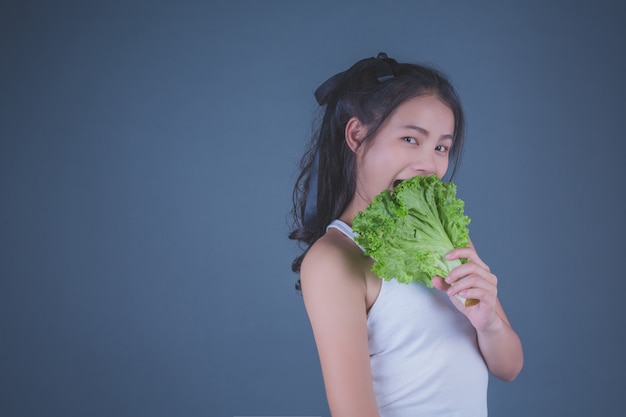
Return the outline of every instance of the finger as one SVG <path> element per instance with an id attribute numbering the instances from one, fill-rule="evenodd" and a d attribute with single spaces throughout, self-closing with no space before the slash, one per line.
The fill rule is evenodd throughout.
<path id="1" fill-rule="evenodd" d="M 441 291 L 446 292 L 450 287 L 450 285 L 445 282 L 443 278 L 439 277 L 433 277 L 431 281 L 434 287 Z"/>
<path id="2" fill-rule="evenodd" d="M 481 288 L 487 291 L 494 292 L 494 294 L 497 290 L 497 279 L 494 275 L 482 276 L 475 274 L 471 274 L 458 279 L 450 285 L 455 288 L 456 292 L 458 292 L 464 289 L 473 288 Z"/>
<path id="3" fill-rule="evenodd" d="M 495 280 L 487 280 L 475 275 L 471 275 L 455 282 L 451 286 L 447 291 L 447 293 L 450 297 L 459 295 L 464 298 L 484 298 L 484 296 L 490 296 L 497 297 L 497 286 Z M 466 292 L 469 290 L 478 290 L 483 291 L 485 295 L 480 297 L 478 297 Z"/>
<path id="4" fill-rule="evenodd" d="M 478 261 L 482 262 L 475 249 L 471 247 L 467 247 L 465 248 L 457 248 L 450 251 L 446 256 L 447 259 L 454 259 L 465 258 L 474 261 L 478 262 Z"/>
<path id="5" fill-rule="evenodd" d="M 487 264 L 483 262 L 481 258 L 478 255 L 474 248 L 470 247 L 464 248 L 458 248 L 453 250 L 446 254 L 446 259 L 450 260 L 459 259 L 467 259 L 471 262 L 476 263 L 480 265 L 485 269 L 489 271 L 490 269 Z"/>
<path id="6" fill-rule="evenodd" d="M 447 290 L 448 297 L 454 297 L 459 296 L 468 299 L 489 300 L 488 304 L 492 304 L 492 300 L 497 299 L 497 287 L 491 283 L 484 280 L 478 279 L 475 277 L 465 278 L 457 282 L 457 283 Z"/>
<path id="7" fill-rule="evenodd" d="M 478 264 L 473 262 L 468 262 L 470 263 L 463 264 L 455 268 L 450 272 L 446 278 L 446 282 L 449 284 L 452 284 L 468 276 L 475 275 L 484 279 L 488 281 L 495 281 L 494 278 L 495 277 L 490 271 L 486 269 L 482 266 Z"/>

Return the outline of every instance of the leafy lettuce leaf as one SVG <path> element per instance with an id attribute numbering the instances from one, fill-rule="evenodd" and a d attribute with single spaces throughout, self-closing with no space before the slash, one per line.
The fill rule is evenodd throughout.
<path id="1" fill-rule="evenodd" d="M 433 176 L 417 176 L 401 182 L 393 191 L 385 190 L 375 197 L 372 203 L 354 218 L 352 228 L 358 235 L 355 240 L 374 261 L 372 271 L 385 280 L 395 279 L 404 283 L 418 281 L 432 288 L 431 279 L 436 276 L 445 278 L 451 270 L 461 264 L 461 260 L 448 261 L 444 255 L 455 248 L 466 247 L 469 243 L 469 234 L 468 225 L 471 219 L 464 214 L 464 202 L 456 197 L 456 185 L 451 182 L 444 182 Z"/>

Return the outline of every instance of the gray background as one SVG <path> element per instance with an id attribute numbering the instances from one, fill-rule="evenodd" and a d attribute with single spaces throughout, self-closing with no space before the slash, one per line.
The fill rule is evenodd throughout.
<path id="1" fill-rule="evenodd" d="M 626 80 L 625 7 L 622 1 L 375 1 L 231 1 L 225 2 L 175 1 L 37 2 L 4 0 L 0 7 L 0 414 L 4 416 L 148 416 L 328 415 L 314 341 L 289 265 L 298 248 L 286 238 L 293 182 L 315 108 L 312 92 L 326 78 L 362 58 L 384 51 L 402 61 L 431 62 L 444 69 L 458 86 L 468 113 L 468 150 L 457 180 L 479 252 L 500 278 L 500 297 L 524 344 L 527 364 L 515 383 L 491 382 L 489 396 L 491 416 L 608 416 L 625 407 L 624 276 L 624 133 Z"/>

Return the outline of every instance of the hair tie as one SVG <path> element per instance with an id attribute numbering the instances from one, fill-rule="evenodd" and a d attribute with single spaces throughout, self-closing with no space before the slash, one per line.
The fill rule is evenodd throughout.
<path id="1" fill-rule="evenodd" d="M 327 104 L 329 98 L 332 92 L 337 88 L 346 72 L 347 71 L 343 71 L 334 75 L 328 79 L 317 88 L 314 93 L 316 100 L 320 106 Z"/>
<path id="2" fill-rule="evenodd" d="M 373 63 L 375 67 L 376 75 L 378 82 L 383 82 L 389 79 L 393 78 L 397 75 L 395 69 L 397 62 L 394 60 L 389 58 L 386 53 L 380 52 L 377 56 Z"/>
<path id="3" fill-rule="evenodd" d="M 356 64 L 353 68 L 364 63 L 372 63 L 377 81 L 381 83 L 396 76 L 395 67 L 396 61 L 388 57 L 386 53 L 382 52 L 377 55 L 377 58 L 368 58 Z M 327 104 L 330 97 L 342 82 L 345 75 L 350 69 L 336 74 L 329 78 L 316 89 L 314 93 L 316 100 L 320 106 Z"/>

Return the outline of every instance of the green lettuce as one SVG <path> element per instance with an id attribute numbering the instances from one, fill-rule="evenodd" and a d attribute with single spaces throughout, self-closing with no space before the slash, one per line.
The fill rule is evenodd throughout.
<path id="1" fill-rule="evenodd" d="M 384 280 L 394 279 L 403 283 L 418 281 L 432 288 L 431 279 L 436 276 L 445 278 L 450 271 L 466 260 L 446 260 L 445 255 L 454 248 L 465 247 L 469 244 L 469 234 L 468 225 L 471 219 L 464 214 L 464 202 L 456 197 L 456 185 L 451 182 L 444 182 L 433 176 L 417 176 L 401 182 L 392 191 L 386 190 L 376 196 L 371 204 L 354 218 L 352 228 L 358 234 L 355 238 L 356 242 L 364 248 L 364 253 L 375 260 L 371 270 Z"/>

